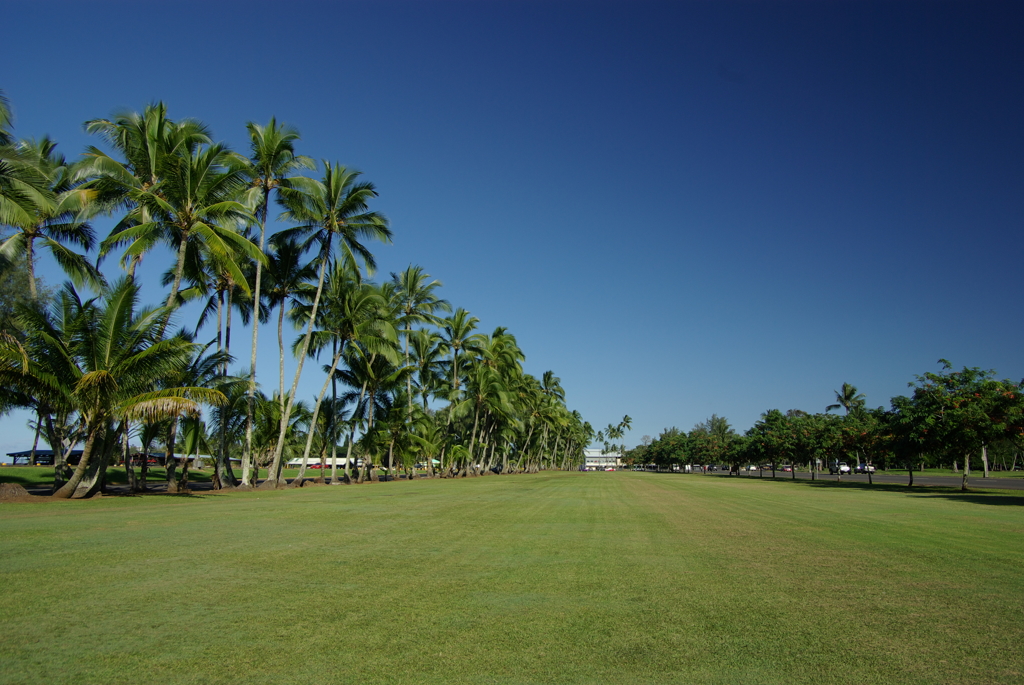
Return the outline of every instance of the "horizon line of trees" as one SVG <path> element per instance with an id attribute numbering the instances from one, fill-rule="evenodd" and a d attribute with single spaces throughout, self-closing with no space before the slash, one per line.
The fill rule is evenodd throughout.
<path id="1" fill-rule="evenodd" d="M 980 465 L 986 478 L 996 458 L 1003 469 L 1008 458 L 1013 469 L 1024 446 L 1024 383 L 998 378 L 995 371 L 968 366 L 956 371 L 948 360 L 940 359 L 941 371 L 914 376 L 911 395 L 891 398 L 889 409 L 867 407 L 865 396 L 847 382 L 836 392 L 836 403 L 827 406 L 823 412 L 811 413 L 798 409 L 765 411 L 754 425 L 742 435 L 735 431 L 724 417 L 713 415 L 687 433 L 675 427 L 665 429 L 655 440 L 645 435 L 641 444 L 624 455 L 626 465 L 728 465 L 733 472 L 743 465 L 754 465 L 770 468 L 774 478 L 778 467 L 790 466 L 793 479 L 798 465 L 805 465 L 815 479 L 822 466 L 844 461 L 887 468 L 907 468 L 911 486 L 915 467 L 947 467 L 962 472 L 962 489 L 967 489 L 972 463 Z M 844 414 L 830 413 L 841 408 Z M 870 484 L 872 470 L 867 469 Z"/>
<path id="2" fill-rule="evenodd" d="M 301 456 L 299 475 L 290 486 L 302 486 L 309 463 L 332 461 L 331 484 L 377 480 L 377 466 L 416 477 L 415 463 L 424 463 L 427 476 L 460 477 L 578 467 L 595 432 L 579 413 L 567 407 L 560 379 L 548 370 L 539 379 L 523 371 L 525 356 L 512 333 L 500 326 L 489 334 L 478 330 L 479 319 L 438 296 L 440 284 L 416 264 L 377 283 L 371 243 L 393 240 L 388 220 L 371 206 L 379 193 L 354 168 L 297 154 L 298 131 L 276 121 L 246 124 L 250 148 L 246 156 L 214 140 L 209 128 L 198 119 L 171 120 L 163 102 L 85 122 L 85 129 L 103 142 L 69 162 L 50 139 L 15 139 L 9 103 L 0 92 L 0 390 L 0 414 L 21 407 L 34 413 L 35 442 L 45 441 L 54 452 L 54 495 L 87 498 L 103 488 L 107 466 L 123 461 L 133 492 L 147 488 L 147 459 L 137 475 L 129 457 L 133 440 L 145 454 L 155 445 L 165 446 L 167 491 L 188 491 L 189 454 L 213 453 L 215 488 L 255 488 L 261 467 L 266 469 L 265 488 L 285 487 L 284 464 Z M 170 248 L 175 257 L 161 278 L 168 295 L 163 303 L 143 305 L 136 273 L 158 244 Z M 276 389 L 265 390 L 269 366 L 256 359 L 261 324 L 273 325 L 278 345 Z M 35 273 L 40 251 L 48 252 L 70 280 L 60 288 L 46 288 Z M 243 368 L 234 368 L 231 331 L 238 320 L 252 328 L 250 356 Z M 297 391 L 307 360 L 319 366 L 324 378 L 319 394 L 305 402 Z M 103 260 L 116 258 L 123 273 L 109 283 L 99 268 Z M 117 223 L 106 237 L 98 240 L 92 220 L 109 216 Z M 270 233 L 267 220 L 275 206 L 287 228 Z M 199 318 L 182 325 L 186 303 L 199 303 Z M 67 456 L 80 443 L 84 452 L 73 470 Z M 288 353 L 298 361 L 289 383 L 284 370 Z M 241 459 L 241 475 L 234 473 L 232 458 Z"/>

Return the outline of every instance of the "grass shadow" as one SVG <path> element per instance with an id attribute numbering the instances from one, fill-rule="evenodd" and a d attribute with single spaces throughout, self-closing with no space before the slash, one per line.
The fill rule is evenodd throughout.
<path id="1" fill-rule="evenodd" d="M 1011 506 L 1024 506 L 1024 497 L 1014 491 L 990 490 L 980 493 L 976 487 L 962 492 L 959 487 L 928 485 L 916 485 L 910 486 L 906 483 L 870 483 L 858 481 L 840 481 L 825 479 L 818 480 L 794 479 L 787 477 L 766 478 L 752 477 L 739 477 L 731 476 L 735 480 L 754 480 L 768 482 L 785 483 L 792 487 L 799 487 L 825 489 L 850 489 L 873 492 L 886 492 L 917 497 L 937 497 L 981 504 Z M 730 478 L 729 474 L 716 474 L 720 478 Z"/>
<path id="2" fill-rule="evenodd" d="M 1016 495 L 1005 495 L 998 493 L 981 493 L 968 491 L 964 492 L 954 492 L 934 493 L 930 492 L 912 493 L 907 494 L 918 498 L 933 499 L 937 498 L 976 504 L 1004 506 L 1024 506 L 1024 496 Z"/>
<path id="3" fill-rule="evenodd" d="M 5 475 L 0 479 L 0 483 L 12 483 L 21 485 L 24 487 L 50 487 L 50 484 L 44 483 L 40 483 L 37 478 L 25 478 L 17 476 Z"/>

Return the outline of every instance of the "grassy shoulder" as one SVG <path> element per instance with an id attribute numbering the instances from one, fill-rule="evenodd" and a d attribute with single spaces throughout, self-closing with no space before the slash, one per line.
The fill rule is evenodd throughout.
<path id="1" fill-rule="evenodd" d="M 832 483 L 599 472 L 421 481 L 266 492 L 108 498 L 90 501 L 0 505 L 0 583 L 32 593 L 6 613 L 0 653 L 9 683 L 329 683 L 340 682 L 545 683 L 847 683 L 1022 682 L 1024 658 L 1019 606 L 1024 606 L 1024 499 L 1012 493 L 961 493 L 941 488 L 838 487 Z"/>

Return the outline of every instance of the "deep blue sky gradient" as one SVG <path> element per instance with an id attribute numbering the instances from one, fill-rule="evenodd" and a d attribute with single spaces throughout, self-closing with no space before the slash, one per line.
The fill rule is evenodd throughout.
<path id="1" fill-rule="evenodd" d="M 941 357 L 1022 378 L 1020 273 L 1024 220 L 1024 14 L 1019 3 L 486 2 L 4 3 L 0 85 L 14 103 L 18 136 L 53 135 L 69 156 L 96 142 L 82 132 L 82 121 L 163 99 L 174 118 L 198 117 L 238 150 L 245 150 L 245 121 L 277 117 L 301 129 L 300 152 L 361 168 L 382 194 L 377 207 L 391 218 L 396 243 L 376 248 L 382 277 L 415 262 L 446 284 L 441 294 L 479 317 L 486 332 L 501 324 L 517 335 L 533 374 L 552 368 L 563 381 L 569 405 L 598 427 L 631 414 L 630 446 L 672 424 L 685 429 L 717 412 L 743 431 L 767 408 L 822 410 L 844 380 L 860 387 L 871 406 L 884 405 Z M 24 413 L 0 419 L 0 451 L 25 448 Z M 262 381 L 273 388 L 276 351 L 271 328 L 261 334 Z M 157 274 L 171 263 L 166 251 L 146 258 L 148 298 L 158 302 Z M 312 397 L 323 379 L 308 365 L 301 393 Z M 235 330 L 233 353 L 248 358 L 248 333 Z M 45 257 L 43 271 L 51 283 L 61 279 Z"/>

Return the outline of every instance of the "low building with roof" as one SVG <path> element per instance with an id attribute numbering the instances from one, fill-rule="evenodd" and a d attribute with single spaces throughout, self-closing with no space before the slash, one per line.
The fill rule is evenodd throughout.
<path id="1" fill-rule="evenodd" d="M 591 449 L 589 448 L 584 450 L 585 462 L 584 466 L 588 470 L 601 470 L 610 467 L 619 467 L 622 463 L 622 454 L 619 452 L 611 452 L 605 453 L 600 449 Z"/>

